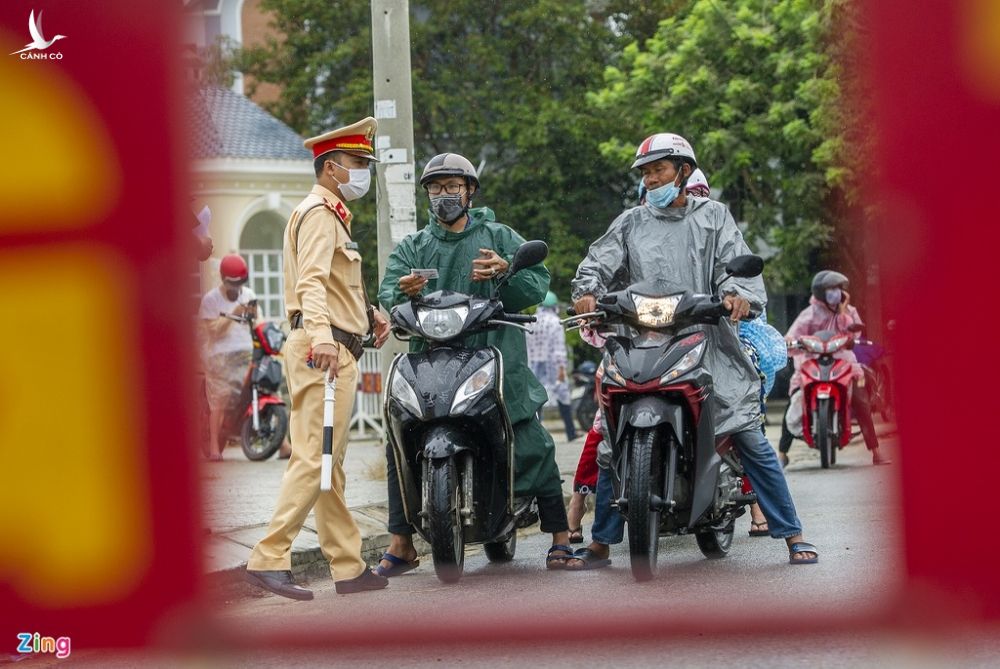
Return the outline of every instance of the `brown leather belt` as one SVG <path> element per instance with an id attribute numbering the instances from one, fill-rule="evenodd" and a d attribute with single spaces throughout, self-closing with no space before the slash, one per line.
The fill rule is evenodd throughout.
<path id="1" fill-rule="evenodd" d="M 331 334 L 334 340 L 346 346 L 355 359 L 359 360 L 363 353 L 364 347 L 360 336 L 340 329 L 330 324 Z M 294 312 L 290 318 L 290 325 L 292 329 L 297 329 L 302 328 L 302 312 Z"/>

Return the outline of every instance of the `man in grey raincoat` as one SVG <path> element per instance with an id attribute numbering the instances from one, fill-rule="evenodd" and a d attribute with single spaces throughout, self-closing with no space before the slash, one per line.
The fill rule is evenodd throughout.
<path id="1" fill-rule="evenodd" d="M 684 138 L 670 133 L 658 133 L 644 140 L 638 148 L 633 168 L 639 168 L 647 191 L 645 203 L 624 212 L 613 221 L 606 233 L 592 244 L 573 281 L 573 297 L 577 314 L 595 311 L 597 297 L 640 281 L 661 280 L 683 285 L 697 293 L 712 294 L 719 292 L 733 320 L 708 329 L 709 343 L 704 360 L 714 379 L 718 436 L 732 435 L 773 537 L 786 539 L 791 564 L 815 563 L 818 559 L 816 547 L 803 541 L 800 522 L 775 452 L 760 431 L 760 378 L 751 361 L 740 348 L 735 322 L 753 312 L 761 312 L 768 301 L 762 278 L 731 279 L 719 290 L 728 260 L 750 252 L 727 207 L 716 201 L 684 195 L 686 182 L 697 166 L 694 150 Z M 592 545 L 579 551 L 569 568 L 584 569 L 608 566 L 608 544 L 622 542 L 624 519 L 609 507 L 611 495 L 610 477 L 602 471 L 598 481 L 596 511 Z"/>
<path id="2" fill-rule="evenodd" d="M 470 209 L 471 199 L 480 186 L 475 167 L 462 155 L 447 153 L 433 157 L 425 167 L 420 183 L 427 190 L 431 206 L 431 220 L 425 228 L 403 239 L 390 255 L 377 299 L 387 310 L 425 291 L 449 290 L 482 297 L 490 296 L 495 280 L 505 273 L 516 250 L 525 240 L 508 226 L 496 222 L 493 210 L 485 207 Z M 515 467 L 515 495 L 537 498 L 541 531 L 551 533 L 554 539 L 546 560 L 548 568 L 563 568 L 572 552 L 569 543 L 568 527 L 559 471 L 554 458 L 554 444 L 548 432 L 541 425 L 536 414 L 547 398 L 545 389 L 528 368 L 524 332 L 514 328 L 505 328 L 469 337 L 470 346 L 494 345 L 503 355 L 503 394 L 514 433 Z M 405 520 L 393 450 L 387 446 L 388 471 L 389 523 L 392 540 L 376 571 L 390 577 L 412 569 L 418 563 L 411 538 L 413 529 Z M 506 311 L 511 313 L 539 303 L 546 295 L 550 278 L 548 270 L 540 264 L 517 273 L 499 292 Z M 431 280 L 412 274 L 412 269 L 438 269 L 439 277 Z M 421 351 L 425 343 L 414 338 L 410 351 Z"/>

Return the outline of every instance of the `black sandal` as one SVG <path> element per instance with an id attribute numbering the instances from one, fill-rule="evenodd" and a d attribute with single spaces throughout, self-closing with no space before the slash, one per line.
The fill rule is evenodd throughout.
<path id="1" fill-rule="evenodd" d="M 580 548 L 571 557 L 582 562 L 582 566 L 572 566 L 567 564 L 566 569 L 572 571 L 578 571 L 605 568 L 613 564 L 610 558 L 600 558 L 589 548 Z"/>
<path id="2" fill-rule="evenodd" d="M 582 530 L 582 526 L 574 529 L 572 528 L 569 529 L 569 544 L 579 544 L 584 542 L 584 536 Z"/>
<path id="3" fill-rule="evenodd" d="M 768 526 L 768 520 L 759 522 L 755 521 L 751 521 L 751 530 L 747 533 L 751 537 L 756 537 L 769 536 L 770 534 L 769 529 L 759 529 Z"/>
<path id="4" fill-rule="evenodd" d="M 818 563 L 818 549 L 813 545 L 806 542 L 796 542 L 788 546 L 789 552 L 789 562 L 794 565 L 813 564 Z M 795 555 L 801 553 L 812 553 L 815 557 L 807 558 L 795 558 Z"/>
<path id="5" fill-rule="evenodd" d="M 546 569 L 553 570 L 566 569 L 568 560 L 573 558 L 574 554 L 573 550 L 570 546 L 558 544 L 554 544 L 548 549 L 546 557 Z M 566 554 L 560 555 L 552 555 L 556 551 L 561 551 Z"/>

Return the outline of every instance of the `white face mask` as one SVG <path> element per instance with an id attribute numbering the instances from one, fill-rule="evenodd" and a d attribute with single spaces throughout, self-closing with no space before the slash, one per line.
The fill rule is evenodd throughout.
<path id="1" fill-rule="evenodd" d="M 340 191 L 346 201 L 352 201 L 361 198 L 369 191 L 371 182 L 371 174 L 369 169 L 350 169 L 339 166 L 348 171 L 349 179 L 346 183 L 342 182 L 334 176 L 334 180 L 340 185 Z"/>

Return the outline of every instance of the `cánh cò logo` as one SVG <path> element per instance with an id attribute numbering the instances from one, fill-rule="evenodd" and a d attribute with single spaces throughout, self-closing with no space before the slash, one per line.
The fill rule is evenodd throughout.
<path id="1" fill-rule="evenodd" d="M 33 9 L 30 13 L 28 27 L 32 41 L 23 48 L 8 55 L 20 55 L 21 60 L 60 60 L 64 57 L 61 52 L 46 52 L 58 39 L 65 39 L 65 35 L 57 34 L 50 40 L 45 39 L 42 32 L 42 10 L 36 18 Z"/>

